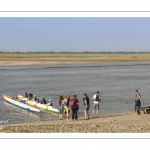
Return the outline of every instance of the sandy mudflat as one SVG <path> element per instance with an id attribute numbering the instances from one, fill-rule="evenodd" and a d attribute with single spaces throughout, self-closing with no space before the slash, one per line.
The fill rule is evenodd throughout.
<path id="1" fill-rule="evenodd" d="M 75 65 L 92 64 L 99 64 L 103 62 L 102 60 L 100 63 L 100 61 L 94 58 L 89 58 L 91 59 L 85 58 L 30 58 L 16 59 L 12 59 L 6 58 L 8 59 L 0 59 L 0 67 L 9 66 L 47 66 L 45 65 L 51 66 L 56 65 L 54 66 L 60 65 L 64 65 L 62 66 L 69 65 Z"/>
<path id="2" fill-rule="evenodd" d="M 70 119 L 69 121 L 64 119 L 65 120 L 60 120 L 46 121 L 29 123 L 17 124 L 7 125 L 1 126 L 1 128 L 0 132 L 7 133 L 28 133 L 26 132 L 33 133 L 150 133 L 150 116 L 149 114 L 145 114 L 137 115 L 136 113 L 130 112 L 128 113 L 113 114 L 107 115 L 100 115 L 100 118 L 91 118 L 88 120 L 84 120 L 84 118 L 79 118 L 78 121 L 73 121 Z"/>
<path id="3" fill-rule="evenodd" d="M 47 65 L 51 66 L 56 65 L 54 66 L 60 65 L 64 65 L 62 66 L 69 65 L 97 65 L 105 63 L 116 62 L 150 62 L 150 59 L 148 58 L 142 58 L 142 57 L 137 59 L 129 58 L 119 57 L 113 58 L 101 57 L 100 59 L 98 58 L 0 58 L 0 67 L 11 66 L 43 66 Z"/>

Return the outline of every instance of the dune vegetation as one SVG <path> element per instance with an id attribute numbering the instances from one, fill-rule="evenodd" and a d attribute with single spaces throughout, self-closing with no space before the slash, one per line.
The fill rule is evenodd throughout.
<path id="1" fill-rule="evenodd" d="M 19 59 L 24 58 L 96 58 L 100 59 L 98 58 L 113 59 L 141 59 L 139 60 L 144 59 L 142 60 L 147 59 L 145 60 L 150 59 L 150 54 L 148 53 L 149 54 L 143 53 L 144 54 L 136 53 L 131 54 L 123 53 L 125 54 L 119 53 L 106 53 L 108 54 L 100 53 L 96 53 L 98 54 L 94 53 L 93 54 L 91 53 L 79 53 L 81 54 L 75 53 L 66 54 L 56 53 L 1 53 L 0 56 L 0 58 L 15 58 Z"/>

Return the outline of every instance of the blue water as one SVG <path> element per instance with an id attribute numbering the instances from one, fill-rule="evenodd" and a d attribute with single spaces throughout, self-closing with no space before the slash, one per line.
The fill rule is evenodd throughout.
<path id="1" fill-rule="evenodd" d="M 129 112 L 134 111 L 134 104 L 135 94 L 134 92 L 137 88 L 142 96 L 141 100 L 142 106 L 150 106 L 150 96 L 149 91 L 150 79 L 150 63 L 110 63 L 106 64 L 103 64 L 99 66 L 60 66 L 43 66 L 21 67 L 0 67 L 0 91 L 1 95 L 0 102 L 0 120 L 9 120 L 8 122 L 9 124 L 48 120 L 58 119 L 58 115 L 52 113 L 46 112 L 40 113 L 30 113 L 17 107 L 7 103 L 2 97 L 3 93 L 12 96 L 22 95 L 26 92 L 36 94 L 41 100 L 43 97 L 47 100 L 52 99 L 54 107 L 59 109 L 59 105 L 58 103 L 60 95 L 67 96 L 65 95 L 70 93 L 71 97 L 76 93 L 80 103 L 79 118 L 83 116 L 84 107 L 82 103 L 83 95 L 86 92 L 89 97 L 91 101 L 91 105 L 90 114 L 92 111 L 92 105 L 93 103 L 91 99 L 97 90 L 100 91 L 102 98 L 100 105 L 100 114 L 112 114 L 124 112 Z"/>

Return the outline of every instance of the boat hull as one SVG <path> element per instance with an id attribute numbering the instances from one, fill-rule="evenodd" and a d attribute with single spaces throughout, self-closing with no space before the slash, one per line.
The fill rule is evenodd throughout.
<path id="1" fill-rule="evenodd" d="M 19 95 L 18 94 L 18 98 L 22 100 L 25 100 L 25 103 L 30 106 L 37 107 L 38 109 L 42 109 L 50 112 L 59 113 L 59 110 L 55 108 L 52 106 L 48 106 L 44 104 L 37 103 L 36 101 L 32 100 L 28 100 L 27 98 L 23 98 L 23 96 Z"/>
<path id="2" fill-rule="evenodd" d="M 34 108 L 30 106 L 19 101 L 15 100 L 11 97 L 6 95 L 3 95 L 3 97 L 5 100 L 7 102 L 13 105 L 28 111 L 33 112 L 42 112 L 42 111 L 36 108 Z"/>

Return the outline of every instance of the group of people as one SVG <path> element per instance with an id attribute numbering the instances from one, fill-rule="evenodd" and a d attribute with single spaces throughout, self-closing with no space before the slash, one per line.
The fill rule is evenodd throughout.
<path id="1" fill-rule="evenodd" d="M 60 112 L 59 116 L 61 120 L 62 119 L 64 114 L 68 119 L 70 110 L 71 107 L 72 113 L 72 119 L 73 121 L 78 119 L 79 102 L 77 98 L 77 95 L 74 95 L 72 99 L 70 101 L 70 95 L 67 95 L 64 99 L 63 96 L 60 96 L 59 104 L 60 106 Z M 99 91 L 97 91 L 96 94 L 94 94 L 92 98 L 93 102 L 92 118 L 93 117 L 97 117 L 98 119 L 99 115 L 100 104 L 101 98 L 101 94 L 100 96 Z M 91 103 L 90 105 L 90 100 L 86 93 L 84 93 L 83 96 L 84 113 L 85 120 L 86 119 L 90 119 L 90 115 L 89 111 L 90 107 Z M 138 90 L 135 90 L 135 113 L 140 106 L 141 108 L 141 100 L 140 102 L 141 95 Z"/>
<path id="2" fill-rule="evenodd" d="M 59 117 L 62 121 L 63 117 L 69 119 L 69 118 L 70 108 L 72 112 L 72 119 L 73 121 L 77 121 L 78 119 L 78 111 L 80 106 L 79 104 L 79 100 L 77 99 L 77 95 L 73 95 L 73 97 L 71 100 L 69 94 L 67 94 L 65 98 L 61 95 L 59 101 L 59 107 L 60 105 L 59 113 Z M 93 104 L 92 117 L 99 117 L 99 111 L 100 107 L 101 95 L 100 96 L 99 91 L 98 91 L 92 96 Z M 90 119 L 90 115 L 89 111 L 90 107 L 90 100 L 86 93 L 84 93 L 83 96 L 84 114 L 85 119 Z M 136 91 L 135 89 L 135 113 L 140 106 L 141 108 L 141 102 L 140 100 L 141 96 L 137 89 Z M 46 104 L 51 106 L 53 106 L 52 100 L 50 99 L 48 104 L 47 103 L 45 99 L 46 98 L 43 98 L 40 103 L 42 104 Z M 27 92 L 24 94 L 24 98 L 28 98 L 30 99 L 31 94 L 28 95 Z M 32 99 L 39 102 L 39 99 L 35 94 Z"/>
<path id="3" fill-rule="evenodd" d="M 59 118 L 62 119 L 63 119 L 64 115 L 67 119 L 69 119 L 69 115 L 70 109 L 71 107 L 72 115 L 72 119 L 73 121 L 77 121 L 78 119 L 78 111 L 80 106 L 79 104 L 79 100 L 77 99 L 77 95 L 73 95 L 73 97 L 74 98 L 70 99 L 70 95 L 68 93 L 65 98 L 61 95 L 59 100 L 60 110 Z M 97 91 L 95 95 L 92 97 L 93 103 L 93 109 L 92 114 L 93 116 L 91 117 L 95 117 L 95 110 L 96 112 L 96 117 L 99 117 L 99 112 L 101 97 L 99 93 L 99 91 Z M 89 111 L 90 107 L 90 100 L 86 93 L 84 93 L 83 96 L 84 113 L 85 120 L 86 119 L 90 119 L 90 115 Z"/>
<path id="4" fill-rule="evenodd" d="M 53 106 L 52 100 L 50 99 L 49 99 L 48 104 L 44 97 L 41 101 L 41 103 L 39 100 L 39 99 L 36 95 L 30 94 L 32 93 L 27 94 L 27 92 L 25 92 L 23 97 L 26 98 L 28 98 L 30 100 L 34 100 L 38 102 L 39 103 L 40 102 L 41 104 L 47 104 L 49 106 Z"/>

